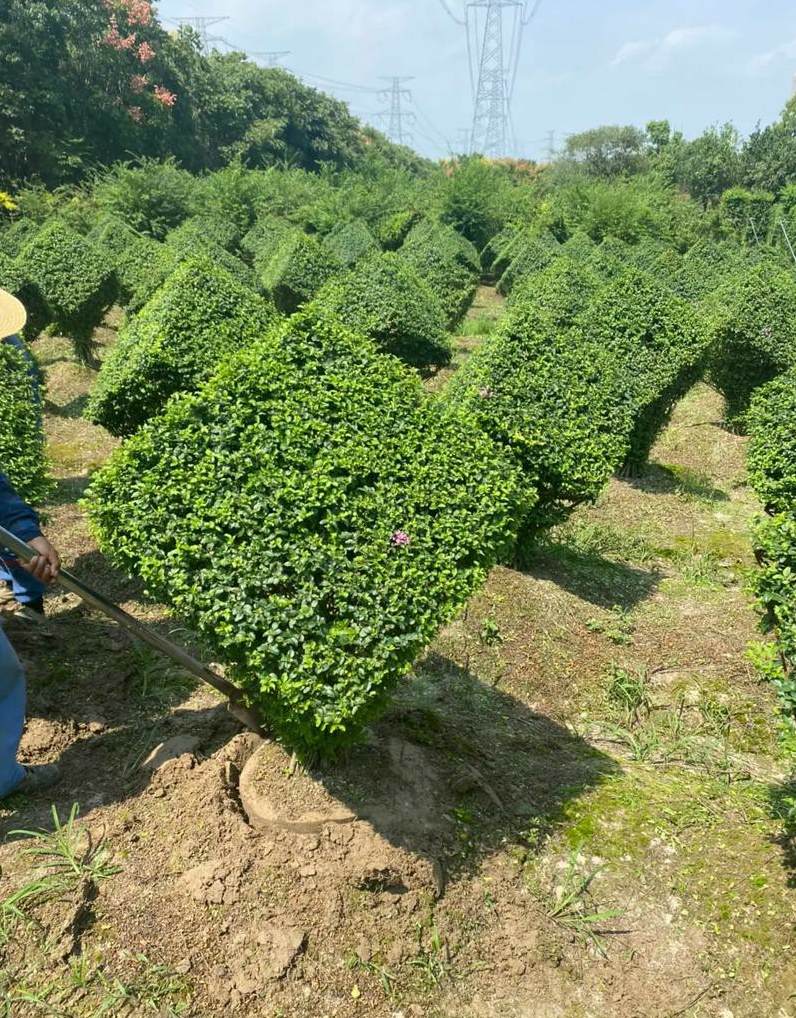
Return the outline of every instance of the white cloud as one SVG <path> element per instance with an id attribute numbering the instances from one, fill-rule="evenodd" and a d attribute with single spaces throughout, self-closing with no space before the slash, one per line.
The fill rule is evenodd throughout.
<path id="1" fill-rule="evenodd" d="M 749 71 L 755 75 L 761 75 L 767 72 L 771 67 L 784 61 L 793 62 L 796 58 L 796 39 L 793 39 L 768 51 L 755 55 L 748 64 Z"/>
<path id="2" fill-rule="evenodd" d="M 685 51 L 725 43 L 736 36 L 734 31 L 719 25 L 679 26 L 658 39 L 629 41 L 620 48 L 611 62 L 613 66 L 629 63 L 641 64 L 650 70 L 661 70 L 677 55 Z"/>

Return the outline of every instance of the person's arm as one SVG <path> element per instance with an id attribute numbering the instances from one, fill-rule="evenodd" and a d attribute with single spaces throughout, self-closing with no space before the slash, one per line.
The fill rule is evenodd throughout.
<path id="1" fill-rule="evenodd" d="M 51 583 L 57 576 L 60 569 L 60 559 L 56 550 L 42 534 L 37 514 L 16 492 L 4 475 L 0 473 L 0 524 L 22 540 L 26 541 L 37 553 L 31 562 L 19 564 L 43 583 Z"/>

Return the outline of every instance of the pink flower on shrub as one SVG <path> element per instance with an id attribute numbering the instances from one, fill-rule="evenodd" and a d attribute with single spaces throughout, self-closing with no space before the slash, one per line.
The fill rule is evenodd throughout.
<path id="1" fill-rule="evenodd" d="M 128 21 L 132 25 L 148 26 L 151 22 L 153 17 L 153 13 L 151 5 L 148 0 L 121 0 L 122 4 L 126 11 Z"/>
<path id="2" fill-rule="evenodd" d="M 130 78 L 130 88 L 134 93 L 139 94 L 144 91 L 149 82 L 148 76 L 136 74 Z"/>
<path id="3" fill-rule="evenodd" d="M 141 123 L 144 118 L 143 109 L 139 106 L 133 106 L 129 108 L 128 112 L 132 120 L 137 123 Z"/>
<path id="4" fill-rule="evenodd" d="M 165 107 L 169 108 L 174 106 L 177 100 L 177 95 L 163 86 L 157 85 L 154 89 L 154 98 Z"/>
<path id="5" fill-rule="evenodd" d="M 153 59 L 155 55 L 155 51 L 151 47 L 148 42 L 145 41 L 140 44 L 137 51 L 139 60 L 143 63 L 147 63 Z"/>
<path id="6" fill-rule="evenodd" d="M 411 538 L 409 534 L 402 530 L 396 530 L 391 536 L 390 540 L 392 545 L 398 547 L 407 547 L 411 542 Z"/>

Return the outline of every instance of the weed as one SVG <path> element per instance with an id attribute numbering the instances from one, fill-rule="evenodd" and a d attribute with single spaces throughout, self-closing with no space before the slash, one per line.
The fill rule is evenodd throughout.
<path id="1" fill-rule="evenodd" d="M 575 518 L 551 531 L 553 541 L 581 554 L 605 557 L 613 560 L 644 564 L 654 561 L 657 557 L 654 549 L 643 535 L 618 528 L 608 523 L 579 518 Z"/>
<path id="2" fill-rule="evenodd" d="M 582 860 L 579 849 L 575 848 L 570 852 L 562 880 L 554 889 L 554 899 L 547 909 L 547 915 L 559 925 L 573 933 L 581 940 L 589 943 L 601 956 L 605 956 L 605 938 L 616 931 L 603 929 L 602 923 L 623 916 L 622 910 L 601 909 L 592 905 L 590 890 L 594 880 L 605 867 L 601 865 L 582 873 Z"/>
<path id="3" fill-rule="evenodd" d="M 418 969 L 424 981 L 429 988 L 437 987 L 447 978 L 451 977 L 450 964 L 450 953 L 447 945 L 442 939 L 436 924 L 432 924 L 428 946 L 424 942 L 423 932 L 424 928 L 423 923 L 417 923 L 418 950 L 417 956 L 409 960 L 408 964 Z"/>
<path id="4" fill-rule="evenodd" d="M 585 622 L 587 630 L 603 635 L 616 645 L 627 645 L 633 642 L 632 635 L 634 628 L 630 611 L 619 606 L 614 606 L 606 619 L 591 618 Z"/>
<path id="5" fill-rule="evenodd" d="M 490 335 L 494 330 L 496 326 L 497 320 L 495 316 L 486 313 L 482 313 L 476 316 L 463 319 L 458 328 L 457 334 L 463 336 L 478 336 L 480 337 Z"/>
<path id="6" fill-rule="evenodd" d="M 628 724 L 637 722 L 641 712 L 649 714 L 650 702 L 648 690 L 648 677 L 645 670 L 632 671 L 612 664 L 609 669 L 607 679 L 606 696 L 611 707 L 620 712 Z"/>
<path id="7" fill-rule="evenodd" d="M 136 693 L 141 701 L 168 707 L 180 702 L 196 688 L 196 681 L 184 671 L 168 663 L 155 651 L 147 645 L 135 642 L 132 646 L 132 653 L 135 659 Z"/>
<path id="8" fill-rule="evenodd" d="M 498 645 L 504 641 L 498 623 L 492 618 L 485 618 L 482 623 L 479 632 L 479 641 L 484 645 L 490 647 Z"/>
<path id="9" fill-rule="evenodd" d="M 385 966 L 375 961 L 365 961 L 354 955 L 348 961 L 349 969 L 363 971 L 376 976 L 380 981 L 385 997 L 392 1000 L 396 995 L 398 984 L 398 977 Z"/>

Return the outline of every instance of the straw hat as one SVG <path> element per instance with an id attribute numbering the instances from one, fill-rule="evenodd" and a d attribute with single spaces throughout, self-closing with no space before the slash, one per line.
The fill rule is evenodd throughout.
<path id="1" fill-rule="evenodd" d="M 16 297 L 0 288 L 0 341 L 21 332 L 27 321 L 27 313 L 22 303 Z"/>

